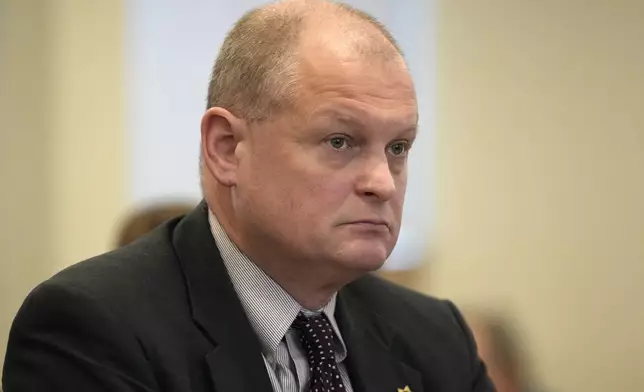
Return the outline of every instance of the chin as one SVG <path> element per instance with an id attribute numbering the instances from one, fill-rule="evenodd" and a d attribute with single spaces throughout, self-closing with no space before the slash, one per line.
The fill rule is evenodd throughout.
<path id="1" fill-rule="evenodd" d="M 367 272 L 375 271 L 382 267 L 392 250 L 388 247 L 381 243 L 376 244 L 372 243 L 364 243 L 362 244 L 347 244 L 341 248 L 337 258 L 338 263 L 343 265 L 345 268 Z"/>

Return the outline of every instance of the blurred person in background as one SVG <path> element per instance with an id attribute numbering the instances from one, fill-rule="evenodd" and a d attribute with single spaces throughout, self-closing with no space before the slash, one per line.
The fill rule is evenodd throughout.
<path id="1" fill-rule="evenodd" d="M 529 363 L 525 345 L 518 333 L 515 323 L 508 317 L 491 310 L 486 311 L 472 308 L 465 311 L 465 316 L 471 327 L 478 347 L 479 353 L 498 392 L 544 392 L 535 383 Z"/>
<path id="2" fill-rule="evenodd" d="M 127 214 L 117 234 L 116 243 L 117 247 L 128 245 L 151 231 L 167 221 L 173 218 L 186 215 L 196 207 L 188 203 L 175 203 L 165 202 L 152 204 L 135 210 Z"/>
<path id="3" fill-rule="evenodd" d="M 490 392 L 495 391 L 478 356 L 472 333 L 453 303 L 425 296 L 368 274 L 382 266 L 398 239 L 407 181 L 407 156 L 417 134 L 418 111 L 414 84 L 400 49 L 385 27 L 369 15 L 348 6 L 320 0 L 293 0 L 268 5 L 245 14 L 227 35 L 214 66 L 208 92 L 208 106 L 201 123 L 201 176 L 204 201 L 184 218 L 172 220 L 132 244 L 68 268 L 35 289 L 18 312 L 10 334 L 4 371 L 5 392 L 42 391 L 119 391 L 372 392 Z"/>

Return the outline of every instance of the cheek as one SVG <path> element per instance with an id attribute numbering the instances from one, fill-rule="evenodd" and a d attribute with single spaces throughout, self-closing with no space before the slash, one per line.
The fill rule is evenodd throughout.
<path id="1" fill-rule="evenodd" d="M 321 159 L 316 149 L 300 149 L 297 153 L 291 156 L 291 160 L 288 165 L 292 194 L 292 198 L 299 197 L 302 205 L 313 214 L 317 211 L 321 214 L 333 214 L 333 208 L 338 209 L 351 190 L 351 179 L 349 174 L 330 166 L 322 157 Z"/>
<path id="2" fill-rule="evenodd" d="M 288 192 L 288 197 L 292 200 L 295 208 L 300 215 L 302 224 L 309 227 L 317 225 L 319 223 L 325 224 L 338 218 L 337 216 L 351 192 L 351 184 L 349 180 L 343 179 L 340 173 L 327 174 L 315 173 L 304 173 L 293 183 L 292 192 Z"/>
<path id="3" fill-rule="evenodd" d="M 352 176 L 339 170 L 330 168 L 321 161 L 314 151 L 306 151 L 301 147 L 285 143 L 271 148 L 257 148 L 249 158 L 243 168 L 248 200 L 254 204 L 260 203 L 274 215 L 280 215 L 279 219 L 283 224 L 291 227 L 302 234 L 314 230 L 316 226 L 326 226 L 335 219 L 353 190 Z"/>
<path id="4" fill-rule="evenodd" d="M 278 174 L 280 169 L 275 159 L 267 157 L 264 151 L 260 150 L 246 156 L 239 164 L 238 175 L 237 194 L 245 207 L 252 214 L 265 219 L 277 219 L 278 214 L 283 213 L 283 209 L 279 208 L 280 203 L 284 202 L 284 198 L 280 191 L 288 185 L 281 182 L 287 176 L 282 176 Z"/>

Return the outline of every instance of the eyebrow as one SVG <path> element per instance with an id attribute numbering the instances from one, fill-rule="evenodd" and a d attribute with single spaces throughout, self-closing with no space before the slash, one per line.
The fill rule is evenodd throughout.
<path id="1" fill-rule="evenodd" d="M 330 109 L 324 109 L 314 115 L 317 116 L 322 116 L 329 115 L 329 121 L 336 121 L 342 123 L 351 127 L 365 127 L 365 124 L 354 116 L 344 111 L 328 108 Z M 418 131 L 418 124 L 417 120 L 414 124 L 406 128 L 398 133 L 403 134 L 413 133 L 415 138 Z"/>

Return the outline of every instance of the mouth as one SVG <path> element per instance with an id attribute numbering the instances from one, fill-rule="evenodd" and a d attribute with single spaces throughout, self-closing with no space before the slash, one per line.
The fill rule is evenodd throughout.
<path id="1" fill-rule="evenodd" d="M 388 230 L 390 229 L 390 225 L 385 221 L 380 219 L 364 219 L 360 220 L 357 220 L 345 223 L 345 225 L 351 225 L 362 226 L 366 228 L 382 229 L 385 228 Z"/>

